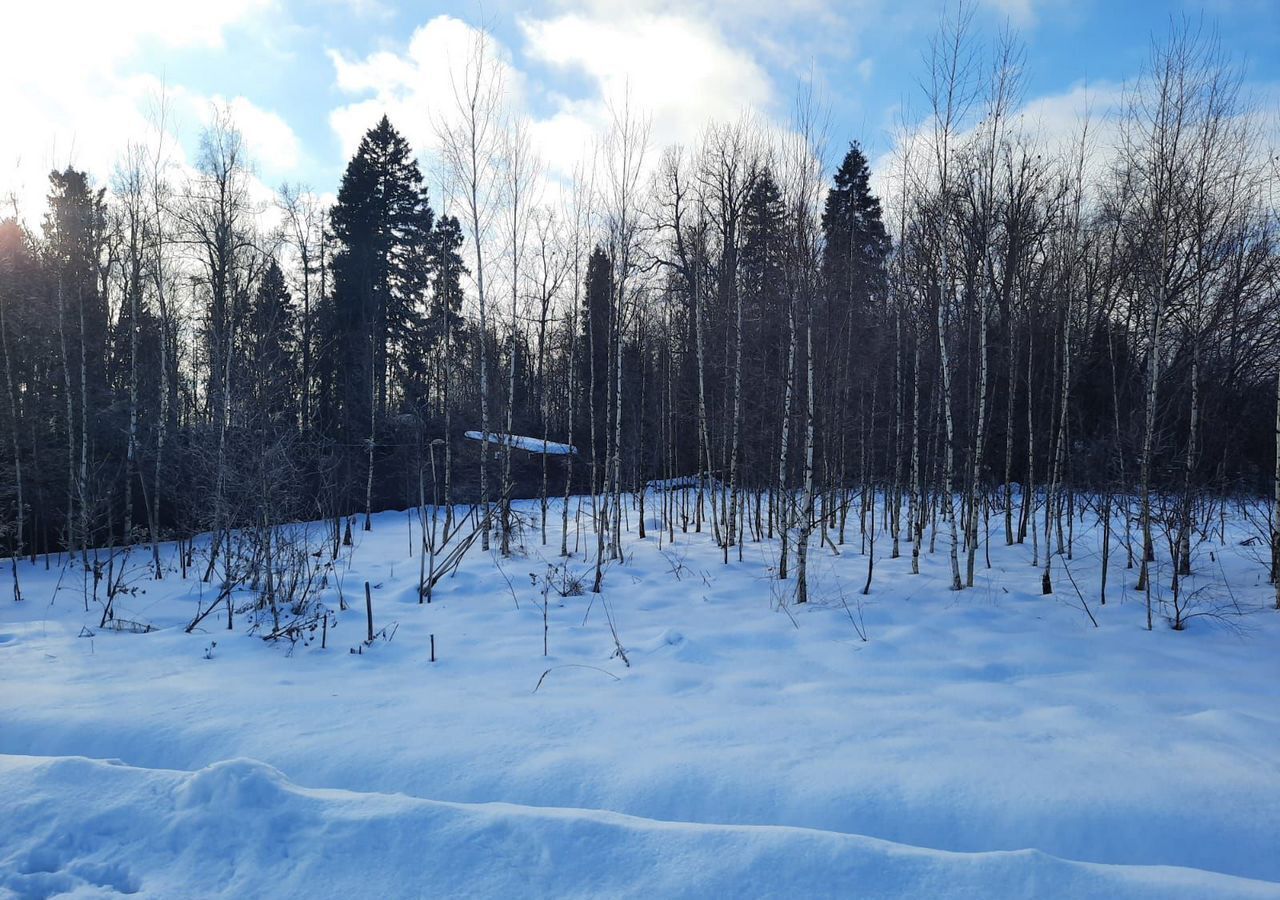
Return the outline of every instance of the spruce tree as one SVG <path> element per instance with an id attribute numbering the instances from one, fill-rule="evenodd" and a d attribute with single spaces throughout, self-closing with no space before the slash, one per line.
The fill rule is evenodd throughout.
<path id="1" fill-rule="evenodd" d="M 423 339 L 428 352 L 440 355 L 447 339 L 449 344 L 448 353 L 452 358 L 459 358 L 459 347 L 465 343 L 466 324 L 462 317 L 463 279 L 467 272 L 461 256 L 463 237 L 461 227 L 456 217 L 443 215 L 437 219 L 431 246 L 430 265 L 432 277 L 432 294 L 424 325 Z M 425 399 L 428 386 L 424 383 L 415 386 L 415 393 Z"/>
<path id="2" fill-rule="evenodd" d="M 349 435 L 367 435 L 371 418 L 385 419 L 391 405 L 404 398 L 407 384 L 419 375 L 423 365 L 424 305 L 430 270 L 430 254 L 434 218 L 421 172 L 409 145 L 384 116 L 363 138 L 344 175 L 330 219 L 337 248 L 333 262 L 333 295 L 330 307 L 325 351 L 338 406 L 336 425 Z"/>
<path id="3" fill-rule="evenodd" d="M 87 174 L 70 168 L 50 173 L 49 209 L 44 220 L 44 262 L 57 316 L 62 395 L 66 402 L 63 420 L 67 458 L 66 504 L 69 544 L 78 544 L 82 554 L 95 538 L 90 534 L 98 503 L 96 486 L 90 483 L 90 461 L 97 456 L 98 416 L 110 403 L 106 374 L 108 315 L 103 276 L 106 262 L 106 209 L 103 189 L 92 189 Z M 110 442 L 111 432 L 102 436 Z"/>
<path id="4" fill-rule="evenodd" d="M 784 278 L 785 274 L 785 209 L 779 188 L 769 169 L 764 169 L 756 178 L 748 195 L 744 212 L 742 246 L 740 257 L 741 276 L 747 322 L 758 326 L 764 335 L 785 332 Z"/>
<path id="5" fill-rule="evenodd" d="M 602 452 L 608 424 L 610 369 L 610 338 L 612 326 L 614 285 L 611 261 L 603 246 L 597 246 L 589 257 L 585 282 L 585 309 L 582 344 L 585 350 L 579 360 L 580 370 L 577 382 L 583 386 L 588 408 L 579 419 L 590 427 L 593 455 L 598 449 Z"/>
<path id="6" fill-rule="evenodd" d="M 868 313 L 874 298 L 883 296 L 885 280 L 885 261 L 891 246 L 883 221 L 880 200 L 870 192 L 870 174 L 866 158 L 857 142 L 853 142 L 834 178 L 834 184 L 827 196 L 821 221 L 824 233 L 823 274 L 826 286 L 830 313 L 844 315 L 852 308 L 855 313 Z"/>
<path id="7" fill-rule="evenodd" d="M 756 176 L 746 200 L 742 228 L 742 245 L 739 258 L 743 312 L 744 372 L 747 386 L 744 396 L 744 450 L 748 463 L 769 458 L 777 433 L 770 424 L 782 406 L 789 334 L 786 271 L 787 258 L 786 211 L 781 192 L 770 170 L 765 168 Z"/>
<path id="8" fill-rule="evenodd" d="M 275 259 L 270 259 L 251 305 L 246 331 L 246 360 L 251 370 L 248 385 L 250 405 L 249 410 L 268 430 L 276 431 L 295 426 L 298 420 L 298 390 L 296 316 L 282 270 Z"/>

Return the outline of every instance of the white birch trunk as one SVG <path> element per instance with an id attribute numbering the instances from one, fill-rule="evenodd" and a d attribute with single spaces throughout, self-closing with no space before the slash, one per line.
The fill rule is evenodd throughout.
<path id="1" fill-rule="evenodd" d="M 1158 296 L 1150 311 L 1150 342 L 1140 480 L 1140 520 L 1143 545 L 1140 552 L 1141 560 L 1137 590 L 1146 592 L 1147 630 L 1153 629 L 1149 571 L 1150 554 L 1149 550 L 1152 546 L 1150 488 L 1159 368 L 1159 335 L 1161 320 L 1161 304 Z"/>
<path id="2" fill-rule="evenodd" d="M 788 299 L 789 350 L 784 395 L 778 470 L 777 493 L 776 502 L 780 550 L 778 578 L 784 581 L 788 576 L 789 524 L 789 497 L 787 489 L 787 468 L 789 449 L 790 425 L 794 387 L 796 359 L 798 339 L 793 301 Z"/>
<path id="3" fill-rule="evenodd" d="M 738 502 L 738 481 L 737 476 L 741 426 L 742 349 L 742 311 L 741 290 L 735 290 L 735 363 L 733 389 L 732 434 L 729 473 L 729 487 L 730 495 L 728 519 L 723 550 L 724 564 L 728 563 L 729 544 L 734 540 Z"/>
<path id="4" fill-rule="evenodd" d="M 977 418 L 971 474 L 966 543 L 968 549 L 966 571 L 966 586 L 974 587 L 975 566 L 978 540 L 979 506 L 981 467 L 985 451 L 986 421 L 986 401 L 988 388 L 987 319 L 987 302 L 985 290 L 980 290 L 978 317 L 979 375 L 976 400 L 977 406 Z"/>
<path id="5" fill-rule="evenodd" d="M 1059 495 L 1067 436 L 1069 390 L 1071 375 L 1070 332 L 1071 324 L 1069 292 L 1067 298 L 1067 307 L 1064 313 L 1062 350 L 1062 365 L 1057 428 L 1053 466 L 1046 490 L 1045 562 L 1042 578 L 1042 594 L 1053 594 L 1051 575 L 1051 562 L 1054 554 L 1051 548 L 1050 533 L 1050 522 L 1060 517 L 1060 500 Z"/>
<path id="6" fill-rule="evenodd" d="M 942 283 L 938 304 L 937 323 L 943 396 L 942 401 L 945 424 L 945 445 L 942 490 L 946 518 L 950 528 L 950 558 L 952 573 L 952 590 L 963 590 L 958 557 L 959 539 L 953 493 L 954 471 L 954 423 L 952 410 L 951 370 L 945 331 L 945 301 L 947 277 L 947 253 L 943 248 Z"/>
<path id="7" fill-rule="evenodd" d="M 913 438 L 910 474 L 910 493 L 908 519 L 912 542 L 912 557 L 911 568 L 912 574 L 920 574 L 919 568 L 924 526 L 924 505 L 921 490 L 920 417 L 920 356 L 919 337 L 918 334 L 913 353 L 912 413 L 913 417 L 912 434 Z"/>

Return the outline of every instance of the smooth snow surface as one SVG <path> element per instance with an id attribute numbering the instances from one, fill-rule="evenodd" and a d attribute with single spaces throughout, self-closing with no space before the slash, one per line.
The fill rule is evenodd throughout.
<path id="1" fill-rule="evenodd" d="M 533 453 L 552 455 L 566 455 L 577 454 L 577 449 L 569 444 L 546 441 L 539 438 L 491 432 L 488 435 L 488 441 L 501 446 L 506 445 Z M 484 434 L 479 431 L 467 431 L 463 434 L 468 440 L 484 441 Z"/>
<path id="2" fill-rule="evenodd" d="M 523 555 L 505 560 L 476 546 L 428 606 L 417 603 L 416 516 L 385 512 L 345 550 L 325 598 L 337 610 L 337 578 L 351 606 L 328 632 L 328 645 L 266 643 L 215 613 L 192 635 L 182 629 L 218 586 L 180 578 L 175 566 L 160 583 L 147 578 L 143 551 L 130 558 L 136 593 L 118 598 L 118 617 L 158 627 L 146 635 L 98 630 L 99 606 L 85 612 L 80 571 L 21 564 L 25 601 L 12 603 L 6 562 L 0 627 L 0 898 L 137 892 L 145 896 L 491 896 L 1280 897 L 1280 615 L 1267 610 L 1266 569 L 1244 526 L 1199 547 L 1189 589 L 1204 605 L 1231 597 L 1247 610 L 1243 633 L 1204 617 L 1179 634 L 1160 621 L 1151 633 L 1122 548 L 1115 552 L 1107 606 L 1098 606 L 1096 540 L 1089 515 L 1076 524 L 1074 560 L 1054 560 L 1056 595 L 1043 598 L 1028 546 L 1004 547 L 997 535 L 974 590 L 951 593 L 944 539 L 912 577 L 909 543 L 896 561 L 880 536 L 871 596 L 859 595 L 867 567 L 853 515 L 839 556 L 814 544 L 810 604 L 780 610 L 774 542 L 749 543 L 725 565 L 709 534 L 680 533 L 659 548 L 658 498 L 646 499 L 647 539 L 635 538 L 638 510 L 631 506 L 625 563 L 608 567 L 602 595 L 549 596 L 549 658 L 544 655 L 541 577 L 559 560 L 559 506 L 551 505 L 547 547 L 541 546 L 536 503 L 518 505 L 528 519 Z M 353 655 L 366 631 L 362 583 L 371 581 L 375 622 L 394 636 Z M 586 526 L 569 571 L 590 584 Z M 631 666 L 616 656 L 610 616 Z M 1101 627 L 1094 629 L 1079 603 L 1083 594 Z M 427 661 L 432 634 L 440 661 Z"/>

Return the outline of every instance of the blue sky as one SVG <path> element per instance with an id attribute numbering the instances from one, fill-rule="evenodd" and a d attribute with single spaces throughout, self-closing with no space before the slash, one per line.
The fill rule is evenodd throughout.
<path id="1" fill-rule="evenodd" d="M 891 149 L 893 126 L 903 111 L 922 110 L 922 58 L 944 6 L 932 0 L 741 0 L 735 3 L 706 0 L 580 0 L 392 3 L 385 0 L 225 0 L 216 7 L 154 0 L 125 0 L 112 4 L 48 0 L 4 14 L 16 25 L 7 87 L 0 94 L 0 197 L 14 195 L 33 219 L 48 168 L 73 162 L 105 181 L 126 140 L 147 137 L 147 115 L 162 87 L 169 98 L 169 129 L 189 159 L 212 102 L 230 102 L 266 185 L 297 179 L 331 192 L 360 133 L 384 110 L 423 152 L 429 169 L 434 126 L 448 102 L 448 67 L 466 47 L 470 27 L 487 26 L 504 53 L 513 106 L 530 117 L 535 138 L 552 171 L 567 167 L 602 119 L 605 102 L 627 88 L 652 117 L 654 145 L 692 141 L 708 117 L 734 118 L 745 109 L 782 122 L 799 81 L 812 77 L 831 112 L 833 145 L 860 139 L 873 159 Z M 1217 30 L 1224 46 L 1244 65 L 1247 82 L 1273 111 L 1280 90 L 1280 0 L 1144 0 L 981 0 L 972 4 L 978 37 L 989 40 L 1007 22 L 1026 44 L 1025 101 L 1051 117 L 1074 116 L 1088 88 L 1103 109 L 1143 66 L 1152 38 L 1185 16 Z"/>

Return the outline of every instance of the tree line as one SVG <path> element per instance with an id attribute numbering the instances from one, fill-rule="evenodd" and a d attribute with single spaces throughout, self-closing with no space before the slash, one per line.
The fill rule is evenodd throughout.
<path id="1" fill-rule="evenodd" d="M 622 522 L 635 511 L 640 529 L 710 531 L 727 561 L 748 541 L 781 537 L 776 574 L 807 600 L 807 558 L 814 548 L 886 540 L 917 567 L 941 536 L 956 590 L 971 586 L 988 540 L 1030 543 L 1047 594 L 1080 510 L 1091 507 L 1108 530 L 1103 553 L 1124 553 L 1142 591 L 1158 551 L 1184 577 L 1224 498 L 1268 496 L 1273 581 L 1280 572 L 1280 262 L 1277 252 L 1276 163 L 1243 89 L 1239 66 L 1194 27 L 1174 28 L 1111 117 L 1081 120 L 1068 138 L 1046 134 L 1020 112 L 1024 58 L 1012 35 L 982 42 L 964 10 L 937 31 L 921 85 L 927 115 L 904 130 L 878 197 L 864 150 L 854 141 L 830 173 L 823 110 L 803 91 L 785 128 L 748 117 L 708 125 L 695 145 L 651 148 L 645 117 L 624 101 L 573 179 L 555 184 L 531 149 L 526 125 L 505 109 L 500 67 L 482 35 L 454 82 L 452 114 L 437 129 L 450 210 L 437 212 L 412 147 L 385 116 L 365 134 L 329 207 L 303 186 L 282 186 L 265 217 L 241 134 L 224 110 L 207 126 L 193 168 L 174 167 L 161 123 L 150 143 L 129 144 L 104 186 L 73 167 L 51 173 L 48 210 L 38 233 L 11 216 L 0 223 L 0 344 L 4 368 L 2 533 L 8 555 L 78 554 L 98 545 L 149 545 L 160 578 L 159 542 L 212 533 L 208 570 L 233 529 L 309 518 L 331 522 L 332 553 L 381 508 L 468 505 L 505 554 L 523 534 L 511 499 L 540 497 L 542 541 L 553 496 L 588 493 L 595 574 L 622 554 Z M 527 454 L 502 435 L 570 443 L 578 455 Z M 569 503 L 562 504 L 562 553 L 569 554 Z"/>

